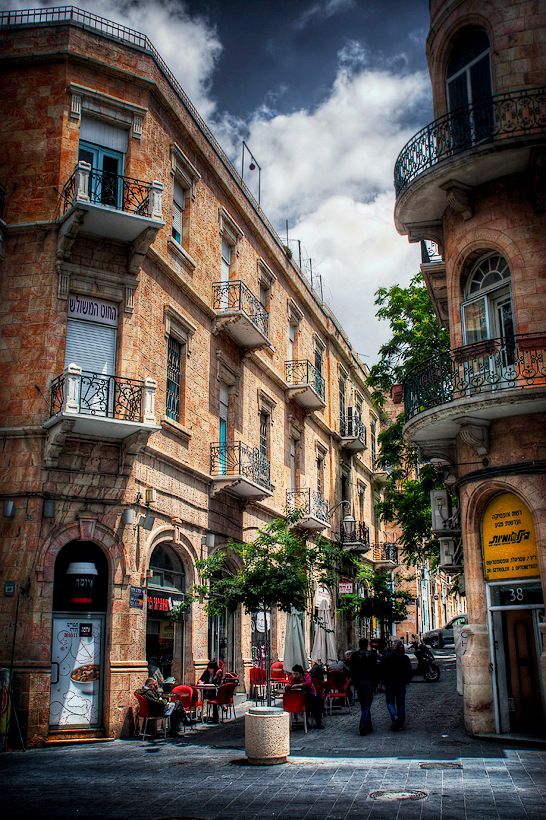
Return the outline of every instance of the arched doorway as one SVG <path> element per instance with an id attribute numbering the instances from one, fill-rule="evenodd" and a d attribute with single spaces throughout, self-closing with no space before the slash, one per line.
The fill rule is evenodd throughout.
<path id="1" fill-rule="evenodd" d="M 173 548 L 167 543 L 161 543 L 154 549 L 150 558 L 147 592 L 146 655 L 150 675 L 157 671 L 165 679 L 172 677 L 179 681 L 184 679 L 184 620 L 173 618 L 174 611 L 185 601 L 186 578 L 182 561 Z"/>
<path id="2" fill-rule="evenodd" d="M 95 543 L 82 541 L 72 541 L 61 549 L 55 561 L 53 594 L 50 703 L 49 725 L 53 729 L 80 729 L 99 728 L 102 724 L 102 703 L 104 680 L 104 642 L 105 620 L 108 603 L 109 581 L 107 557 Z"/>

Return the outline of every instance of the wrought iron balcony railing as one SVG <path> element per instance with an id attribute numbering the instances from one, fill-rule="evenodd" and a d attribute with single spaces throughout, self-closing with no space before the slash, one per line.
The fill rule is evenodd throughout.
<path id="1" fill-rule="evenodd" d="M 285 372 L 286 382 L 289 386 L 310 385 L 324 402 L 325 396 L 325 384 L 324 380 L 315 367 L 307 360 L 293 360 L 285 362 Z"/>
<path id="2" fill-rule="evenodd" d="M 80 161 L 62 191 L 63 214 L 73 205 L 80 203 L 105 206 L 120 211 L 150 218 L 161 219 L 161 212 L 162 184 L 157 182 L 146 182 L 109 172 L 94 169 L 86 162 Z"/>
<path id="3" fill-rule="evenodd" d="M 397 158 L 394 175 L 396 197 L 420 174 L 442 161 L 479 145 L 524 136 L 543 133 L 546 128 L 546 87 L 540 87 L 501 94 L 481 100 L 447 114 L 429 124 L 415 135 L 404 147 Z"/>
<path id="4" fill-rule="evenodd" d="M 510 341 L 499 339 L 490 339 L 455 349 L 448 353 L 438 355 L 410 371 L 404 382 L 405 417 L 407 421 L 425 410 L 443 405 L 457 400 L 515 388 L 527 388 L 546 385 L 546 367 L 545 356 L 546 334 L 523 334 Z"/>
<path id="5" fill-rule="evenodd" d="M 262 333 L 267 336 L 269 329 L 269 315 L 267 311 L 246 285 L 241 281 L 213 282 L 213 309 L 221 313 L 236 310 L 243 312 Z"/>
<path id="6" fill-rule="evenodd" d="M 343 521 L 340 523 L 339 540 L 341 544 L 356 544 L 368 548 L 370 547 L 369 528 L 362 522 L 347 523 Z"/>
<path id="7" fill-rule="evenodd" d="M 340 435 L 343 437 L 352 437 L 360 439 L 364 445 L 366 442 L 366 429 L 362 421 L 360 414 L 356 408 L 348 408 L 346 415 L 340 418 Z"/>
<path id="8" fill-rule="evenodd" d="M 372 554 L 372 560 L 377 563 L 382 562 L 389 562 L 393 564 L 398 564 L 398 547 L 396 543 L 382 542 L 384 543 L 374 543 L 370 545 L 370 547 Z"/>
<path id="9" fill-rule="evenodd" d="M 53 380 L 51 388 L 50 417 L 62 412 L 135 422 L 144 422 L 143 406 L 146 384 L 142 381 L 94 373 L 75 368 L 73 372 L 69 369 Z M 67 401 L 71 404 L 67 408 Z"/>
<path id="10" fill-rule="evenodd" d="M 312 516 L 328 525 L 329 521 L 329 502 L 318 493 L 308 488 L 297 490 L 287 491 L 286 496 L 286 507 L 288 513 L 296 511 L 300 512 L 305 516 Z"/>
<path id="11" fill-rule="evenodd" d="M 259 447 L 251 447 L 239 441 L 219 443 L 211 444 L 211 473 L 212 477 L 235 476 L 240 475 L 266 489 L 271 490 L 270 471 L 270 461 L 261 454 Z"/>

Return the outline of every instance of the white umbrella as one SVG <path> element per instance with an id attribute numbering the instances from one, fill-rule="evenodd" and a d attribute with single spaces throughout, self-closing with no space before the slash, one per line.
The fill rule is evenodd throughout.
<path id="1" fill-rule="evenodd" d="M 305 641 L 303 623 L 303 613 L 300 613 L 293 609 L 291 613 L 287 616 L 284 654 L 283 661 L 283 665 L 286 672 L 290 673 L 295 665 L 301 665 L 305 670 L 307 667 L 307 657 L 305 647 Z"/>
<path id="2" fill-rule="evenodd" d="M 323 664 L 327 664 L 331 661 L 337 660 L 337 656 L 331 611 L 326 600 L 322 600 L 318 609 L 318 614 L 319 622 L 317 623 L 316 628 L 311 655 L 312 660 L 316 662 L 320 660 Z"/>

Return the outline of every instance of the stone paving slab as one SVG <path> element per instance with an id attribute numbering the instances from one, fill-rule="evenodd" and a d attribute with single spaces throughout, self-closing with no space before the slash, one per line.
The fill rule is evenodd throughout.
<path id="1" fill-rule="evenodd" d="M 349 820 L 523 820 L 546 819 L 546 751 L 513 748 L 467 738 L 462 727 L 460 698 L 454 694 L 454 665 L 450 653 L 444 653 L 442 681 L 438 684 L 412 683 L 408 695 L 409 716 L 407 732 L 391 733 L 383 697 L 377 696 L 373 706 L 374 734 L 362 739 L 358 733 L 358 708 L 326 718 L 327 730 L 292 731 L 292 754 L 287 764 L 273 767 L 252 767 L 244 764 L 243 716 L 245 704 L 238 708 L 239 719 L 216 727 L 200 727 L 179 741 L 117 741 L 107 744 L 12 752 L 0 756 L 2 808 L 6 816 L 20 818 L 72 818 L 116 820 L 270 820 Z M 380 790 L 423 791 L 426 796 L 419 800 L 374 801 L 369 795 Z M 421 768 L 420 763 L 456 764 L 462 768 Z"/>

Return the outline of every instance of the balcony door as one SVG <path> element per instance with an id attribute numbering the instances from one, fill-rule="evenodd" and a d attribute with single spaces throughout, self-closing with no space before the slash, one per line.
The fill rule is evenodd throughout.
<path id="1" fill-rule="evenodd" d="M 229 403 L 229 392 L 226 384 L 220 382 L 219 415 L 219 459 L 218 463 L 220 475 L 225 475 L 227 470 L 227 445 L 228 425 Z"/>
<path id="2" fill-rule="evenodd" d="M 89 185 L 89 195 L 92 203 L 120 209 L 123 205 L 123 172 L 124 156 L 127 151 L 127 133 L 123 130 L 97 120 L 83 117 L 80 132 L 79 152 L 78 157 L 91 165 L 91 169 Z"/>
<path id="3" fill-rule="evenodd" d="M 449 62 L 446 78 L 446 86 L 448 109 L 452 114 L 450 118 L 451 140 L 452 147 L 456 150 L 462 150 L 490 138 L 493 122 L 493 108 L 487 101 L 492 97 L 490 47 L 489 38 L 484 30 L 476 29 L 463 35 L 456 46 Z"/>
<path id="4" fill-rule="evenodd" d="M 80 413 L 106 416 L 112 414 L 114 399 L 113 378 L 116 368 L 116 346 L 118 309 L 117 305 L 88 297 L 79 297 L 74 295 L 69 297 L 66 337 L 65 365 L 74 364 L 82 369 L 79 399 Z"/>

